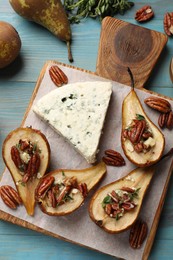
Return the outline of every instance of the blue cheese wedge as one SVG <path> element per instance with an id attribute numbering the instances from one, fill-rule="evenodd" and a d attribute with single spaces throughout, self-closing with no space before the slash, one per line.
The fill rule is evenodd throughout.
<path id="1" fill-rule="evenodd" d="M 96 160 L 96 156 L 98 149 L 99 142 L 107 111 L 112 91 L 112 84 L 109 82 L 94 81 L 96 82 L 79 82 L 71 84 L 68 84 L 60 88 L 57 88 L 41 98 L 34 107 L 33 111 L 52 127 L 56 132 L 64 137 L 68 142 L 72 144 L 75 149 L 90 163 L 94 163 Z"/>

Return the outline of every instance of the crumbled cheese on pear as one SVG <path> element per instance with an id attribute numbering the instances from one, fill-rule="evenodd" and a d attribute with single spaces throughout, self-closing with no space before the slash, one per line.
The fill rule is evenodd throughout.
<path id="1" fill-rule="evenodd" d="M 73 188 L 71 192 L 72 194 L 76 194 L 80 191 L 78 189 L 74 188 Z"/>
<path id="2" fill-rule="evenodd" d="M 135 182 L 135 179 L 130 176 L 127 176 L 125 179 L 132 182 Z"/>
<path id="3" fill-rule="evenodd" d="M 151 137 L 150 137 L 143 143 L 148 147 L 146 148 L 150 147 L 154 147 L 156 143 L 154 139 Z"/>
<path id="4" fill-rule="evenodd" d="M 40 172 L 37 173 L 37 177 L 39 180 L 42 176 Z"/>
<path id="5" fill-rule="evenodd" d="M 29 161 L 31 157 L 28 153 L 24 152 L 22 152 L 20 153 L 20 157 L 24 162 L 24 163 L 28 164 Z"/>

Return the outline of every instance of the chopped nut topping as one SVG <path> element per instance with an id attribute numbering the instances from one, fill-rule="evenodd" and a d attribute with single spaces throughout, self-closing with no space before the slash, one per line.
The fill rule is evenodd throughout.
<path id="1" fill-rule="evenodd" d="M 153 135 L 150 129 L 149 128 L 147 123 L 145 119 L 142 115 L 136 114 L 136 118 L 132 120 L 132 121 L 128 127 L 122 131 L 122 134 L 123 138 L 130 141 L 130 143 L 128 143 L 128 150 L 131 152 L 135 151 L 138 153 L 144 152 L 145 153 L 149 151 L 155 144 L 155 140 L 153 139 Z"/>
<path id="2" fill-rule="evenodd" d="M 88 190 L 87 189 L 87 185 L 84 183 L 78 183 L 76 178 L 74 177 L 69 178 L 65 176 L 65 173 L 63 172 L 61 179 L 58 180 L 51 176 L 44 177 L 40 182 L 36 191 L 36 197 L 38 201 L 41 200 L 45 199 L 46 201 L 47 206 L 55 208 L 67 202 L 72 201 L 73 201 L 75 195 L 80 192 L 84 198 L 87 194 Z"/>
<path id="3" fill-rule="evenodd" d="M 133 209 L 138 205 L 134 202 L 134 198 L 138 198 L 138 195 L 140 188 L 137 189 L 133 187 L 122 187 L 121 189 L 113 190 L 112 192 L 108 193 L 106 197 L 104 198 L 102 202 L 102 206 L 105 212 L 109 217 L 114 218 L 118 221 L 120 217 L 123 217 L 124 213 Z"/>
<path id="4" fill-rule="evenodd" d="M 37 144 L 38 143 L 33 143 L 28 140 L 22 140 L 20 139 L 18 143 L 14 146 L 11 147 L 11 157 L 16 167 L 19 169 L 21 176 L 23 176 L 23 178 L 22 182 L 27 182 L 33 178 L 37 176 L 40 165 L 40 150 Z"/>

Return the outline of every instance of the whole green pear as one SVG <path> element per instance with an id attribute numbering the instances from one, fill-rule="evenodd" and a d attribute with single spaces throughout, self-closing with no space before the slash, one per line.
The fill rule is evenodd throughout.
<path id="1" fill-rule="evenodd" d="M 73 60 L 70 47 L 72 35 L 71 32 L 70 24 L 67 17 L 66 13 L 60 0 L 8 0 L 15 11 L 17 13 L 24 18 L 28 20 L 33 21 L 41 25 L 46 28 L 61 40 L 66 42 L 68 47 L 68 57 L 70 62 L 74 61 Z"/>

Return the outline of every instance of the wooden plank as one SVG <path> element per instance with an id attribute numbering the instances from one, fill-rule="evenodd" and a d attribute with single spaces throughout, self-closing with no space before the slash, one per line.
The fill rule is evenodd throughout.
<path id="1" fill-rule="evenodd" d="M 110 17 L 106 17 L 102 23 L 102 27 L 96 69 L 96 73 L 101 76 L 121 83 L 130 86 L 131 84 L 131 80 L 127 72 L 127 67 L 130 67 L 134 77 L 135 83 L 135 88 L 142 88 L 149 77 L 167 41 L 167 36 L 158 32 L 151 30 Z"/>
<path id="2" fill-rule="evenodd" d="M 146 260 L 148 259 L 152 246 L 154 242 L 154 240 L 156 233 L 160 218 L 160 217 L 164 203 L 168 187 L 171 176 L 173 169 L 173 160 L 171 165 L 167 179 L 163 190 L 159 205 L 158 206 L 153 223 L 150 234 L 149 235 L 146 247 L 145 248 L 143 259 Z"/>
<path id="3" fill-rule="evenodd" d="M 158 224 L 165 197 L 171 173 L 173 166 L 173 164 L 172 164 L 168 174 L 160 202 L 157 209 L 151 231 L 150 231 L 148 239 L 145 248 L 143 259 L 147 259 L 149 255 L 154 239 Z M 50 232 L 28 222 L 20 219 L 9 214 L 1 210 L 0 213 L 0 218 L 2 219 L 21 226 L 46 234 L 46 235 L 50 235 L 57 238 L 64 239 L 60 236 L 52 232 Z M 40 86 L 40 84 L 44 75 L 46 69 L 49 63 L 53 62 L 54 61 L 49 61 L 51 62 L 46 63 L 43 68 L 41 72 L 32 96 L 28 107 L 25 114 L 22 122 L 22 126 L 24 124 L 29 112 L 33 102 L 36 96 Z M 69 67 L 74 68 L 81 71 L 85 71 L 91 74 L 92 75 L 94 75 L 94 73 L 71 66 L 63 64 L 60 64 Z M 144 89 L 143 91 L 146 92 L 153 94 L 157 94 L 152 92 Z M 67 239 L 66 239 L 64 240 L 67 241 L 71 241 Z M 83 246 L 81 240 L 81 246 Z"/>

